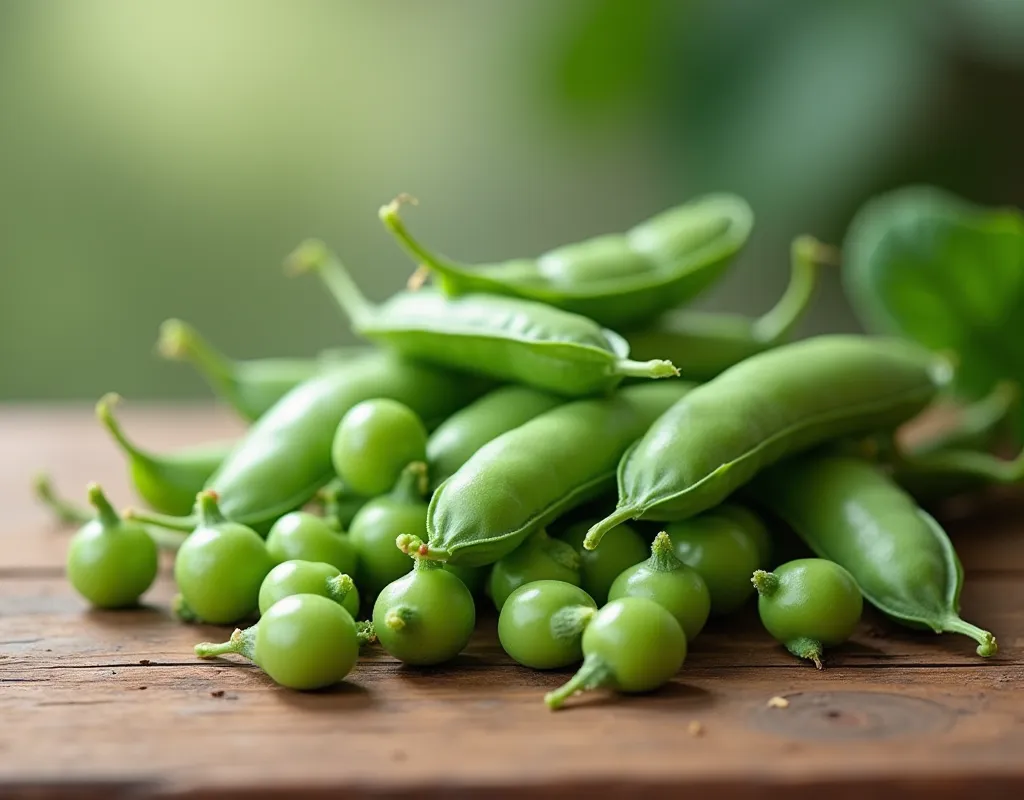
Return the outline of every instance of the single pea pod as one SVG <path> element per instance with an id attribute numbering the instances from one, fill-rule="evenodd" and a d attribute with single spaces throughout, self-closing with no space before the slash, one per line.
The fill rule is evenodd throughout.
<path id="1" fill-rule="evenodd" d="M 833 561 L 846 569 L 855 579 L 866 599 L 885 614 L 910 627 L 965 634 L 978 642 L 977 655 L 992 656 L 998 651 L 994 635 L 960 619 L 960 596 L 963 580 L 962 566 L 949 538 L 937 522 L 914 502 L 880 467 L 862 459 L 816 452 L 782 462 L 758 477 L 749 487 L 750 494 L 790 525 L 818 556 Z"/>
<path id="2" fill-rule="evenodd" d="M 371 352 L 310 379 L 293 389 L 260 418 L 249 430 L 206 485 L 218 494 L 221 511 L 227 518 L 265 532 L 276 519 L 310 501 L 334 476 L 331 454 L 332 439 L 341 419 L 353 405 L 370 398 L 387 397 L 403 402 L 427 420 L 437 421 L 457 410 L 490 388 L 480 381 L 382 352 Z M 195 526 L 195 517 L 170 517 L 132 509 L 133 518 L 175 529 L 188 530 Z"/>
<path id="3" fill-rule="evenodd" d="M 508 385 L 497 388 L 454 414 L 438 426 L 428 439 L 427 450 L 431 488 L 435 488 L 456 471 L 483 446 L 500 435 L 563 403 L 565 398 L 517 385 Z"/>
<path id="4" fill-rule="evenodd" d="M 157 348 L 161 356 L 168 360 L 188 362 L 193 365 L 217 396 L 229 405 L 243 420 L 254 421 L 271 408 L 286 394 L 301 383 L 329 368 L 366 352 L 366 346 L 356 346 L 326 351 L 315 358 L 271 358 L 240 360 L 232 359 L 216 348 L 191 325 L 178 319 L 168 319 L 161 325 Z"/>
<path id="5" fill-rule="evenodd" d="M 638 439 L 655 419 L 695 385 L 680 381 L 629 386 L 606 398 L 579 400 L 559 406 L 494 439 L 479 450 L 434 492 L 428 510 L 426 551 L 419 554 L 468 566 L 483 566 L 497 561 L 550 521 L 613 488 L 616 465 L 625 450 Z"/>
<path id="6" fill-rule="evenodd" d="M 664 414 L 624 456 L 618 470 L 619 502 L 614 512 L 591 528 L 584 543 L 589 550 L 597 546 L 606 531 L 629 519 L 682 520 L 716 506 L 770 464 L 830 440 L 894 429 L 927 407 L 951 372 L 947 362 L 904 341 L 842 334 L 816 336 L 752 356 L 689 393 Z"/>
<path id="7" fill-rule="evenodd" d="M 320 242 L 305 242 L 289 259 L 289 271 L 319 273 L 359 336 L 412 358 L 571 397 L 605 394 L 615 389 L 625 377 L 660 378 L 678 374 L 671 362 L 660 360 L 640 362 L 629 359 L 628 343 L 619 335 L 588 318 L 533 301 L 488 294 L 476 294 L 450 298 L 434 290 L 398 293 L 380 305 L 369 303 L 339 260 Z"/>
<path id="8" fill-rule="evenodd" d="M 409 254 L 437 277 L 442 292 L 451 297 L 473 293 L 504 295 L 540 302 L 593 319 L 606 327 L 629 326 L 646 321 L 665 310 L 686 303 L 720 279 L 749 238 L 755 216 L 747 202 L 735 195 L 720 193 L 700 197 L 666 210 L 620 234 L 606 234 L 556 248 L 534 259 L 521 258 L 495 264 L 473 266 L 461 264 L 431 252 L 408 232 L 398 212 L 401 202 L 410 198 L 403 196 L 379 210 L 382 221 Z"/>
<path id="9" fill-rule="evenodd" d="M 790 341 L 798 324 L 802 321 L 814 295 L 820 264 L 834 261 L 836 257 L 830 248 L 805 235 L 794 239 L 791 248 L 791 273 L 788 287 L 774 307 L 757 319 L 742 315 L 679 309 L 664 314 L 648 327 L 624 333 L 630 345 L 632 357 L 642 359 L 654 353 L 673 362 L 683 378 L 704 382 L 712 379 L 728 368 L 756 354 Z"/>
<path id="10" fill-rule="evenodd" d="M 216 442 L 180 450 L 174 453 L 158 454 L 137 446 L 126 434 L 117 419 L 113 410 L 121 397 L 109 392 L 96 405 L 97 418 L 108 431 L 128 461 L 131 478 L 137 494 L 156 512 L 174 515 L 186 515 L 193 509 L 197 493 L 203 489 L 208 479 L 214 474 L 237 443 L 233 441 Z"/>

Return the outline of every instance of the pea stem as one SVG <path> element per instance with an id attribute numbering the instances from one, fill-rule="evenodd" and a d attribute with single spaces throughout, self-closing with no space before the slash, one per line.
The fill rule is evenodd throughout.
<path id="1" fill-rule="evenodd" d="M 119 527 L 122 521 L 120 516 L 110 503 L 101 488 L 97 483 L 90 483 L 87 488 L 87 492 L 89 503 L 97 510 L 97 517 L 104 527 Z"/>
<path id="2" fill-rule="evenodd" d="M 153 455 L 134 444 L 128 437 L 114 414 L 113 409 L 123 399 L 116 393 L 111 392 L 103 396 L 96 404 L 95 411 L 97 418 L 128 457 L 134 461 L 143 462 L 153 466 L 158 466 Z"/>
<path id="3" fill-rule="evenodd" d="M 615 373 L 627 377 L 650 378 L 657 378 L 678 377 L 680 373 L 678 369 L 669 361 L 661 359 L 655 359 L 642 362 L 629 359 L 620 359 L 616 361 Z"/>
<path id="4" fill-rule="evenodd" d="M 584 549 L 593 550 L 597 548 L 606 533 L 618 525 L 637 517 L 642 513 L 642 509 L 636 506 L 620 506 L 608 516 L 593 525 L 588 531 L 584 539 Z"/>
<path id="5" fill-rule="evenodd" d="M 355 585 L 351 577 L 345 573 L 337 576 L 327 579 L 327 591 L 330 598 L 341 604 L 345 599 L 354 589 Z"/>
<path id="6" fill-rule="evenodd" d="M 227 522 L 219 507 L 218 500 L 218 495 L 212 490 L 204 490 L 197 495 L 197 507 L 200 523 L 204 526 L 209 527 Z"/>
<path id="7" fill-rule="evenodd" d="M 286 262 L 286 271 L 293 275 L 314 272 L 318 275 L 345 315 L 358 327 L 374 313 L 374 304 L 369 302 L 338 257 L 320 240 L 306 240 L 289 257 Z"/>
<path id="8" fill-rule="evenodd" d="M 657 534 L 651 546 L 651 555 L 647 562 L 647 566 L 654 571 L 663 572 L 673 572 L 683 566 L 683 562 L 677 557 L 670 536 L 663 530 Z"/>
<path id="9" fill-rule="evenodd" d="M 761 569 L 754 571 L 751 581 L 759 594 L 763 596 L 770 597 L 778 590 L 779 584 L 779 578 L 774 574 Z"/>
<path id="10" fill-rule="evenodd" d="M 398 631 L 402 630 L 415 620 L 416 613 L 412 608 L 402 605 L 398 605 L 391 609 L 385 614 L 384 621 L 385 626 L 393 631 Z"/>
<path id="11" fill-rule="evenodd" d="M 560 609 L 553 614 L 550 621 L 550 628 L 552 635 L 555 639 L 572 640 L 580 637 L 597 610 L 590 606 L 568 606 Z"/>
<path id="12" fill-rule="evenodd" d="M 818 265 L 837 263 L 839 256 L 835 249 L 823 244 L 810 236 L 801 236 L 794 239 L 791 246 L 791 271 L 788 286 L 775 306 L 755 321 L 752 326 L 752 332 L 756 341 L 768 345 L 778 343 L 789 337 L 810 305 L 817 284 Z"/>
<path id="13" fill-rule="evenodd" d="M 418 564 L 424 561 L 446 562 L 450 554 L 446 551 L 433 549 L 430 545 L 422 541 L 419 537 L 409 534 L 402 534 L 396 537 L 396 547 L 407 555 L 414 556 Z"/>
<path id="14" fill-rule="evenodd" d="M 227 642 L 220 643 L 204 642 L 195 645 L 194 650 L 196 656 L 206 659 L 233 653 L 241 655 L 250 660 L 254 659 L 256 625 L 244 630 L 236 628 Z"/>
<path id="15" fill-rule="evenodd" d="M 800 658 L 809 660 L 813 662 L 818 670 L 823 670 L 822 658 L 823 650 L 821 642 L 813 639 L 804 637 L 796 639 L 786 643 L 787 649 L 794 655 Z"/>
<path id="16" fill-rule="evenodd" d="M 423 462 L 410 462 L 402 471 L 395 485 L 390 494 L 391 498 L 399 502 L 408 503 L 417 503 L 421 502 L 426 493 L 428 485 L 428 471 L 427 464 Z"/>
<path id="17" fill-rule="evenodd" d="M 990 657 L 998 653 L 998 645 L 995 636 L 989 632 L 963 620 L 957 616 L 951 616 L 942 621 L 940 627 L 942 631 L 946 632 L 964 634 L 979 643 L 975 653 L 982 657 Z"/>
<path id="18" fill-rule="evenodd" d="M 406 194 L 401 194 L 393 200 L 379 209 L 379 218 L 395 237 L 404 250 L 411 256 L 414 261 L 421 262 L 416 274 L 422 274 L 424 270 L 436 272 L 441 279 L 446 292 L 452 287 L 448 279 L 464 275 L 467 271 L 467 267 L 448 258 L 434 253 L 428 249 L 408 231 L 399 212 L 401 205 L 406 204 L 418 205 L 416 199 Z"/>
<path id="19" fill-rule="evenodd" d="M 148 525 L 180 532 L 189 533 L 196 528 L 199 523 L 199 518 L 195 514 L 181 517 L 162 514 L 145 509 L 129 508 L 124 511 L 125 518 L 141 522 Z"/>
<path id="20" fill-rule="evenodd" d="M 49 475 L 41 474 L 35 477 L 33 481 L 33 487 L 36 497 L 48 508 L 53 512 L 60 522 L 67 524 L 83 524 L 92 520 L 94 515 L 88 509 L 74 504 L 68 500 L 58 495 Z"/>
<path id="21" fill-rule="evenodd" d="M 572 678 L 556 690 L 546 694 L 544 700 L 548 707 L 554 710 L 562 707 L 565 701 L 578 692 L 589 691 L 611 683 L 613 679 L 612 671 L 602 657 L 590 653 L 585 658 L 582 665 Z"/>
<path id="22" fill-rule="evenodd" d="M 376 641 L 376 635 L 374 625 L 372 621 L 356 621 L 357 633 L 357 638 L 361 646 L 372 643 Z"/>
<path id="23" fill-rule="evenodd" d="M 237 408 L 244 405 L 237 394 L 237 376 L 234 364 L 221 352 L 215 348 L 192 326 L 179 319 L 168 319 L 160 327 L 157 348 L 161 356 L 169 360 L 189 362 L 217 392 L 230 399 L 232 405 Z"/>

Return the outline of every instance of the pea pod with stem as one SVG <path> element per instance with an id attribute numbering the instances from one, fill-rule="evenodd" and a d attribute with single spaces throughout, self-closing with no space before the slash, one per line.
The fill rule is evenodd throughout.
<path id="1" fill-rule="evenodd" d="M 202 490 L 206 482 L 217 470 L 237 443 L 233 441 L 216 442 L 165 454 L 158 454 L 136 445 L 128 436 L 115 416 L 114 408 L 121 399 L 116 393 L 107 393 L 96 405 L 97 418 L 110 434 L 119 448 L 128 460 L 131 478 L 137 493 L 156 512 L 174 515 L 188 514 L 193 507 L 197 493 Z"/>
<path id="2" fill-rule="evenodd" d="M 627 342 L 619 335 L 588 318 L 530 300 L 487 294 L 475 294 L 449 298 L 434 290 L 398 293 L 379 306 L 368 301 L 337 257 L 322 242 L 308 241 L 295 250 L 288 263 L 290 272 L 316 272 L 326 284 L 358 335 L 411 358 L 571 397 L 606 394 L 614 390 L 625 377 L 664 378 L 679 374 L 671 363 L 663 360 L 631 361 Z"/>
<path id="3" fill-rule="evenodd" d="M 590 318 L 607 327 L 628 326 L 647 320 L 665 310 L 690 301 L 721 278 L 747 240 L 753 226 L 753 213 L 746 201 L 735 195 L 720 193 L 696 198 L 660 213 L 619 234 L 606 234 L 556 248 L 534 259 L 520 258 L 503 263 L 473 266 L 461 264 L 431 252 L 408 232 L 399 214 L 400 203 L 414 200 L 405 194 L 380 209 L 381 220 L 405 250 L 427 270 L 437 276 L 443 294 L 454 296 L 479 293 L 505 295 L 540 302 Z"/>
<path id="4" fill-rule="evenodd" d="M 788 287 L 774 307 L 758 318 L 686 309 L 670 311 L 653 322 L 649 327 L 624 332 L 634 358 L 643 359 L 655 353 L 672 361 L 685 379 L 708 381 L 726 369 L 754 355 L 789 341 L 808 309 L 816 288 L 819 264 L 837 262 L 838 256 L 829 248 L 806 235 L 793 240 L 791 248 L 791 273 Z"/>
<path id="5" fill-rule="evenodd" d="M 816 555 L 841 565 L 853 576 L 865 598 L 882 612 L 909 627 L 964 634 L 978 642 L 977 654 L 986 658 L 997 653 L 996 638 L 990 633 L 960 618 L 960 597 L 964 572 L 951 542 L 937 521 L 922 509 L 879 466 L 862 459 L 816 451 L 778 464 L 761 475 L 748 487 L 751 495 L 794 529 Z"/>

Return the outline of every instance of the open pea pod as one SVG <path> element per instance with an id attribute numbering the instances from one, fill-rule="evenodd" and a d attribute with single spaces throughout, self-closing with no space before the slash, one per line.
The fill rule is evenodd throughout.
<path id="1" fill-rule="evenodd" d="M 622 233 L 602 235 L 556 248 L 536 258 L 519 258 L 502 263 L 474 266 L 461 264 L 431 252 L 408 232 L 399 214 L 400 198 L 380 210 L 381 219 L 411 256 L 437 276 L 442 292 L 450 296 L 479 293 L 507 295 L 537 301 L 588 317 L 608 327 L 619 328 L 646 322 L 663 311 L 690 301 L 720 278 L 746 242 L 753 226 L 753 211 L 741 197 L 725 193 L 703 196 L 663 212 Z"/>

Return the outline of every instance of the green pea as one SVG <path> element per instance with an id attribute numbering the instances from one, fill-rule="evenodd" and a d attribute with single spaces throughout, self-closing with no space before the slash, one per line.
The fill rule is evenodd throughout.
<path id="1" fill-rule="evenodd" d="M 426 447 L 432 490 L 461 468 L 484 444 L 553 408 L 563 402 L 562 398 L 523 386 L 507 385 L 494 390 L 451 416 L 430 435 Z"/>
<path id="2" fill-rule="evenodd" d="M 351 578 L 329 563 L 295 560 L 281 562 L 271 570 L 261 584 L 259 595 L 259 609 L 261 614 L 265 614 L 269 608 L 284 597 L 300 594 L 316 594 L 324 596 L 342 605 L 354 618 L 358 617 L 360 606 L 359 592 Z"/>
<path id="3" fill-rule="evenodd" d="M 429 423 L 456 411 L 490 387 L 468 375 L 447 372 L 382 352 L 371 352 L 341 364 L 300 384 L 264 414 L 249 430 L 206 485 L 219 495 L 222 511 L 228 519 L 265 531 L 282 515 L 301 508 L 332 480 L 334 470 L 331 458 L 332 441 L 340 421 L 347 411 L 362 400 L 389 397 L 406 404 Z M 169 517 L 131 509 L 130 517 L 173 529 L 190 530 L 196 525 L 195 517 Z"/>
<path id="4" fill-rule="evenodd" d="M 399 660 L 412 665 L 434 665 L 452 659 L 466 647 L 474 630 L 476 614 L 472 595 L 460 579 L 443 569 L 438 562 L 415 557 L 414 570 L 383 588 L 374 605 L 372 618 L 378 641 L 388 653 Z"/>
<path id="5" fill-rule="evenodd" d="M 426 467 L 422 462 L 414 462 L 405 468 L 391 493 L 368 501 L 354 518 L 350 527 L 349 535 L 358 555 L 358 578 L 360 583 L 371 595 L 412 570 L 412 560 L 395 546 L 396 537 L 405 534 L 423 537 L 426 529 L 427 504 L 423 499 L 427 484 Z"/>
<path id="6" fill-rule="evenodd" d="M 823 649 L 841 644 L 852 636 L 861 618 L 863 603 L 861 593 L 852 575 L 840 565 L 824 559 L 809 558 L 791 561 L 776 568 L 773 572 L 754 571 L 752 581 L 759 595 L 758 607 L 761 620 L 767 631 L 797 657 L 810 660 L 821 670 Z"/>
<path id="7" fill-rule="evenodd" d="M 625 332 L 634 358 L 649 358 L 653 352 L 672 361 L 684 378 L 704 382 L 713 379 L 726 369 L 758 353 L 771 349 L 789 341 L 810 305 L 816 287 L 819 263 L 834 259 L 831 249 L 807 236 L 795 238 L 791 248 L 791 272 L 789 285 L 775 306 L 761 317 L 753 318 L 740 315 L 698 311 L 688 308 L 671 311 L 657 318 L 648 327 Z"/>
<path id="8" fill-rule="evenodd" d="M 352 407 L 341 420 L 332 444 L 332 460 L 338 476 L 347 488 L 357 494 L 372 497 L 383 494 L 392 488 L 406 465 L 412 462 L 425 462 L 426 455 L 427 432 L 422 421 L 408 406 L 386 397 L 361 402 Z"/>
<path id="9" fill-rule="evenodd" d="M 666 526 L 666 531 L 674 546 L 677 558 L 698 573 L 706 585 L 710 598 L 710 614 L 718 616 L 734 613 L 755 593 L 749 579 L 752 572 L 767 565 L 760 539 L 765 536 L 763 525 L 751 515 L 754 523 L 744 522 L 725 505 L 695 517 Z"/>
<path id="10" fill-rule="evenodd" d="M 324 279 L 358 336 L 412 358 L 511 383 L 518 383 L 567 397 L 604 395 L 616 388 L 625 377 L 662 378 L 678 374 L 671 362 L 660 360 L 640 362 L 629 359 L 628 345 L 620 335 L 587 318 L 535 301 L 483 293 L 450 298 L 432 289 L 397 293 L 379 306 L 367 300 L 339 260 L 321 242 L 307 242 L 295 252 L 290 262 L 296 271 L 315 271 Z"/>
<path id="11" fill-rule="evenodd" d="M 582 659 L 582 633 L 597 609 L 597 605 L 591 596 L 582 589 L 572 584 L 556 580 L 539 580 L 522 585 L 511 593 L 502 607 L 498 622 L 499 641 L 507 654 L 520 664 L 536 669 L 557 669 L 577 663 Z"/>
<path id="12" fill-rule="evenodd" d="M 443 292 L 454 297 L 471 293 L 506 295 L 538 301 L 592 318 L 604 326 L 632 325 L 658 315 L 662 311 L 688 302 L 720 278 L 745 243 L 753 226 L 753 214 L 748 204 L 738 196 L 720 193 L 701 197 L 662 212 L 621 234 L 606 234 L 563 246 L 532 259 L 519 258 L 505 263 L 469 266 L 430 252 L 407 232 L 398 211 L 402 197 L 380 210 L 381 219 L 416 262 L 437 275 Z"/>
<path id="13" fill-rule="evenodd" d="M 76 591 L 94 606 L 101 608 L 122 608 L 136 605 L 139 599 L 152 585 L 158 571 L 158 554 L 156 546 L 143 527 L 136 524 L 122 520 L 97 484 L 90 484 L 88 488 L 89 501 L 96 511 L 95 517 L 83 525 L 70 541 L 66 559 L 66 569 L 69 581 Z"/>
<path id="14" fill-rule="evenodd" d="M 194 504 L 197 493 L 203 489 L 205 483 L 215 472 L 234 446 L 235 442 L 220 442 L 183 449 L 173 453 L 159 454 L 140 448 L 127 436 L 114 415 L 113 408 L 121 400 L 117 394 L 109 393 L 96 404 L 96 413 L 99 420 L 112 436 L 115 443 L 128 460 L 131 479 L 137 493 L 149 506 L 158 512 L 177 515 L 189 513 Z"/>
<path id="15" fill-rule="evenodd" d="M 357 565 L 357 549 L 350 536 L 337 532 L 322 518 L 307 512 L 292 512 L 280 518 L 271 528 L 266 540 L 266 548 L 273 561 L 278 564 L 293 560 L 327 563 L 346 573 L 355 573 Z"/>
<path id="16" fill-rule="evenodd" d="M 949 538 L 935 519 L 920 508 L 881 468 L 861 459 L 824 453 L 813 453 L 790 459 L 760 476 L 749 488 L 754 497 L 793 528 L 817 556 L 838 563 L 852 575 L 866 600 L 884 613 L 909 627 L 964 634 L 978 642 L 977 654 L 986 658 L 999 650 L 994 635 L 962 620 L 959 616 L 963 569 Z"/>
<path id="17" fill-rule="evenodd" d="M 276 683 L 290 689 L 305 691 L 320 689 L 336 684 L 347 676 L 357 661 L 361 635 L 351 615 L 339 604 L 327 598 L 313 594 L 299 594 L 286 597 L 273 605 L 256 624 L 244 630 L 236 629 L 227 643 L 202 643 L 195 646 L 195 654 L 201 658 L 210 658 L 235 652 L 254 662 Z"/>
<path id="18" fill-rule="evenodd" d="M 581 587 L 601 606 L 607 601 L 612 584 L 624 570 L 646 560 L 649 552 L 647 543 L 633 527 L 624 524 L 616 527 L 597 550 L 588 550 L 583 547 L 583 541 L 589 528 L 596 520 L 591 519 L 574 524 L 560 538 L 576 551 L 580 560 Z"/>
<path id="19" fill-rule="evenodd" d="M 499 612 L 510 594 L 522 585 L 540 580 L 556 580 L 579 586 L 581 579 L 579 557 L 573 548 L 565 542 L 550 537 L 544 529 L 540 529 L 516 549 L 495 563 L 490 575 L 490 596 Z"/>
<path id="20" fill-rule="evenodd" d="M 625 693 L 638 693 L 651 691 L 663 685 L 678 673 L 687 656 L 687 642 L 684 632 L 674 617 L 660 605 L 646 598 L 626 597 L 609 603 L 594 615 L 586 627 L 582 639 L 583 664 L 572 678 L 560 688 L 546 695 L 545 702 L 552 709 L 560 708 L 568 698 L 578 692 L 606 687 Z"/>
<path id="21" fill-rule="evenodd" d="M 752 356 L 690 392 L 661 416 L 623 458 L 618 473 L 619 499 L 617 509 L 589 531 L 586 546 L 596 548 L 605 531 L 629 519 L 644 518 L 657 521 L 685 519 L 718 505 L 768 465 L 836 439 L 894 429 L 924 409 L 936 397 L 942 383 L 950 378 L 948 363 L 920 348 L 900 340 L 837 334 L 807 338 Z"/>
<path id="22" fill-rule="evenodd" d="M 178 612 L 180 616 L 214 624 L 229 624 L 245 618 L 257 611 L 261 584 L 274 565 L 263 540 L 252 529 L 240 524 L 227 521 L 221 512 L 215 494 L 209 490 L 199 494 L 197 501 L 199 525 L 180 547 L 175 558 L 174 575 L 181 596 Z"/>
<path id="23" fill-rule="evenodd" d="M 608 594 L 609 600 L 616 600 L 625 597 L 643 597 L 658 603 L 671 613 L 683 629 L 688 643 L 692 643 L 704 628 L 710 613 L 711 597 L 706 583 L 698 572 L 685 564 L 675 554 L 673 544 L 667 532 L 659 532 L 652 545 L 650 557 L 645 561 L 627 569 L 616 578 Z"/>

